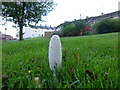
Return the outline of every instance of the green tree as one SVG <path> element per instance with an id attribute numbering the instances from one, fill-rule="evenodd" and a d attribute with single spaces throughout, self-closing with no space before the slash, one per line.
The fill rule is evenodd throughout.
<path id="1" fill-rule="evenodd" d="M 77 36 L 83 34 L 85 34 L 86 30 L 85 31 L 86 22 L 83 20 L 75 20 L 71 22 L 67 21 L 63 22 L 65 23 L 59 25 L 59 27 L 61 27 L 62 32 L 63 36 Z"/>
<path id="2" fill-rule="evenodd" d="M 49 1 L 49 0 L 44 1 L 46 2 L 2 2 L 2 17 L 6 18 L 7 17 L 12 17 L 11 21 L 15 23 L 19 28 L 19 40 L 23 40 L 23 26 L 28 26 L 32 27 L 34 22 L 34 24 L 36 24 L 40 21 L 42 21 L 42 16 L 46 16 L 50 11 L 52 11 L 55 5 L 54 3 Z"/>
<path id="3" fill-rule="evenodd" d="M 75 26 L 74 24 L 69 24 L 65 26 L 62 28 L 63 35 L 66 36 L 72 36 L 74 32 Z"/>
<path id="4" fill-rule="evenodd" d="M 72 22 L 75 24 L 75 28 L 74 33 L 75 36 L 81 34 L 79 33 L 83 33 L 83 34 L 87 31 L 85 30 L 86 22 L 83 20 L 80 20 Z"/>
<path id="5" fill-rule="evenodd" d="M 97 32 L 98 33 L 100 34 L 105 33 L 109 33 L 113 32 L 115 26 L 114 22 L 110 19 L 108 18 L 106 18 L 102 20 L 101 21 L 94 24 L 93 26 L 94 28 Z"/>
<path id="6" fill-rule="evenodd" d="M 120 30 L 120 19 L 113 19 L 112 22 L 114 25 L 114 30 L 112 31 L 116 32 L 119 32 Z"/>

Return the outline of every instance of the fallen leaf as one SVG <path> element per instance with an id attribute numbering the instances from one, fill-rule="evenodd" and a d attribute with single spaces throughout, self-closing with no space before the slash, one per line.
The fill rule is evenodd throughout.
<path id="1" fill-rule="evenodd" d="M 70 72 L 69 70 L 70 74 L 70 75 L 73 81 L 75 80 L 74 73 L 75 67 L 74 63 L 70 68 Z"/>
<path id="2" fill-rule="evenodd" d="M 80 59 L 78 54 L 74 53 L 73 56 L 74 56 L 76 60 L 76 64 L 79 64 L 80 63 Z"/>
<path id="3" fill-rule="evenodd" d="M 91 78 L 91 79 L 95 80 L 93 79 L 97 78 L 97 75 L 94 75 L 93 71 L 91 70 L 87 70 L 85 71 Z"/>

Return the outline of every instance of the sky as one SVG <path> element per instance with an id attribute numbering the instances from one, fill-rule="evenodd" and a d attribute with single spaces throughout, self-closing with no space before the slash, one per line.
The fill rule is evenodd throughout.
<path id="1" fill-rule="evenodd" d="M 54 8 L 55 9 L 48 14 L 48 15 L 43 17 L 43 20 L 46 22 L 39 22 L 38 25 L 42 24 L 43 25 L 48 25 L 48 26 L 50 25 L 54 27 L 54 26 L 58 26 L 60 24 L 65 22 L 66 21 L 71 21 L 75 19 L 81 19 L 79 18 L 83 19 L 87 17 L 86 16 L 90 17 L 94 16 L 98 16 L 102 14 L 100 13 L 105 13 L 103 14 L 114 12 L 118 10 L 118 3 L 120 0 L 52 0 L 58 5 Z M 12 27 L 13 23 L 8 22 L 7 25 L 7 30 L 6 34 L 13 36 L 14 38 L 16 37 L 17 29 Z M 0 31 L 3 33 L 5 33 L 5 26 L 0 26 Z"/>

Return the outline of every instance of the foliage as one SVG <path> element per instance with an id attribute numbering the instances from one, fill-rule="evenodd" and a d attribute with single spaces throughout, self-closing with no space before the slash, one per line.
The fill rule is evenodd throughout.
<path id="1" fill-rule="evenodd" d="M 93 35 L 95 33 L 88 31 L 87 32 L 86 30 L 85 35 Z"/>
<path id="2" fill-rule="evenodd" d="M 119 32 L 120 30 L 120 19 L 113 19 L 112 21 L 114 25 L 114 32 Z"/>
<path id="3" fill-rule="evenodd" d="M 91 32 L 92 31 L 92 27 L 91 26 L 87 24 L 85 27 L 86 32 Z"/>
<path id="4" fill-rule="evenodd" d="M 82 35 L 80 33 L 82 32 L 83 35 L 86 31 L 85 29 L 86 23 L 84 20 L 77 20 L 79 21 L 74 21 L 75 27 L 74 33 L 75 37 L 77 35 Z"/>
<path id="5" fill-rule="evenodd" d="M 46 15 L 53 9 L 54 3 L 49 1 L 50 0 L 46 0 L 46 2 L 2 2 L 2 17 L 7 18 L 5 17 L 9 17 L 13 18 L 10 20 L 15 23 L 19 27 L 20 31 L 19 32 L 20 40 L 23 40 L 23 26 L 32 26 L 33 23 L 37 24 L 39 21 L 42 21 L 42 16 L 45 16 Z"/>
<path id="6" fill-rule="evenodd" d="M 118 29 L 120 26 L 118 23 L 120 22 L 120 20 L 118 19 L 111 19 L 107 18 L 102 20 L 101 21 L 94 24 L 93 27 L 97 32 L 98 33 L 100 34 L 105 33 L 118 32 L 119 29 Z"/>
<path id="7" fill-rule="evenodd" d="M 9 77 L 2 81 L 3 88 L 9 87 L 7 88 L 37 88 L 38 86 L 34 79 L 39 76 L 40 82 L 40 87 L 43 88 L 120 88 L 120 86 L 117 81 L 118 79 L 118 49 L 118 33 L 110 33 L 112 34 L 95 35 L 76 37 L 65 37 L 61 38 L 63 56 L 62 57 L 62 69 L 61 71 L 57 73 L 57 83 L 54 82 L 54 78 L 52 73 L 50 70 L 48 60 L 48 48 L 50 39 L 48 38 L 35 38 L 19 42 L 15 42 L 3 43 L 2 50 L 2 74 L 3 74 Z M 87 73 L 84 72 L 87 70 L 91 70 L 97 77 L 96 79 L 92 79 Z"/>
<path id="8" fill-rule="evenodd" d="M 74 32 L 75 28 L 75 25 L 71 24 L 69 24 L 67 25 L 62 28 L 63 36 L 72 36 Z"/>
<path id="9" fill-rule="evenodd" d="M 85 29 L 86 24 L 85 21 L 81 20 L 77 20 L 70 22 L 66 21 L 65 23 L 60 25 L 59 27 L 62 27 L 60 32 L 59 30 L 60 33 L 62 31 L 64 37 L 65 36 L 77 36 L 82 34 L 80 33 L 85 34 L 86 30 L 85 31 L 86 27 Z"/>
<path id="10" fill-rule="evenodd" d="M 60 31 L 55 31 L 53 35 L 60 35 L 58 36 L 63 37 L 63 33 L 61 29 Z"/>

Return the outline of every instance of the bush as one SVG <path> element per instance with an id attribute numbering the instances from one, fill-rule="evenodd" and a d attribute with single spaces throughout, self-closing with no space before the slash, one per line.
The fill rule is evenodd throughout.
<path id="1" fill-rule="evenodd" d="M 116 32 L 119 32 L 120 30 L 120 19 L 113 19 L 112 21 L 114 25 L 114 30 L 112 31 Z"/>
<path id="2" fill-rule="evenodd" d="M 82 20 L 78 20 L 76 21 L 77 20 L 70 22 L 66 22 L 62 25 L 62 29 L 61 30 L 63 34 L 63 36 L 77 36 L 83 34 L 84 35 L 86 31 L 85 28 L 86 30 L 85 25 L 86 27 L 86 22 Z"/>
<path id="3" fill-rule="evenodd" d="M 82 34 L 80 33 L 85 34 L 86 30 L 85 31 L 86 23 L 86 22 L 82 20 L 79 20 L 74 22 L 75 26 L 74 35 L 75 36 L 81 35 Z"/>
<path id="4" fill-rule="evenodd" d="M 63 37 L 63 33 L 61 30 L 59 31 L 54 32 L 53 36 L 54 35 L 60 35 L 58 36 Z"/>
<path id="5" fill-rule="evenodd" d="M 75 27 L 75 25 L 74 24 L 70 24 L 62 28 L 63 36 L 73 36 L 74 31 Z"/>
<path id="6" fill-rule="evenodd" d="M 85 31 L 85 35 L 93 35 L 95 33 L 91 32 L 87 31 L 86 33 Z"/>
<path id="7" fill-rule="evenodd" d="M 95 31 L 100 34 L 105 33 L 118 32 L 120 28 L 120 24 L 119 26 L 120 20 L 118 19 L 111 19 L 107 18 L 102 20 L 101 21 L 94 24 L 93 27 L 94 31 Z"/>
<path id="8" fill-rule="evenodd" d="M 103 33 L 111 33 L 113 29 L 114 29 L 111 21 L 109 20 L 111 19 L 106 19 L 102 20 L 102 21 L 98 23 L 97 30 L 97 32 L 102 34 Z"/>

